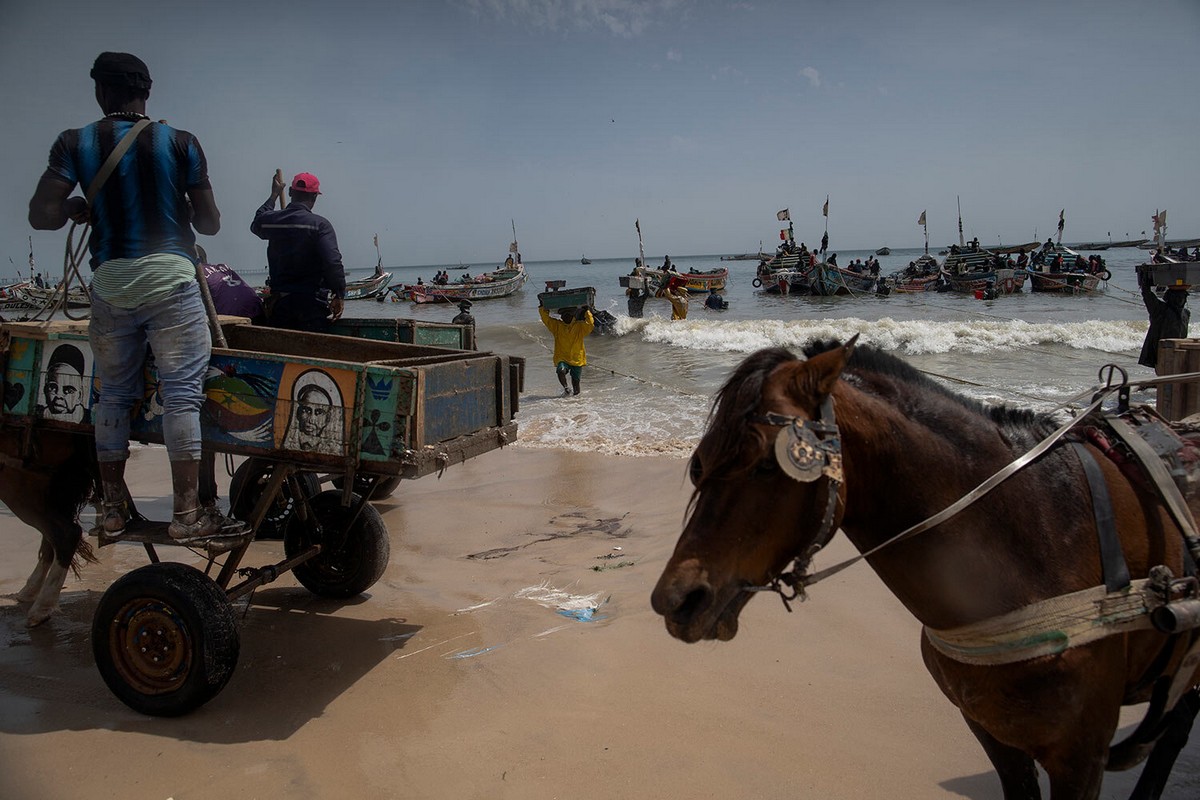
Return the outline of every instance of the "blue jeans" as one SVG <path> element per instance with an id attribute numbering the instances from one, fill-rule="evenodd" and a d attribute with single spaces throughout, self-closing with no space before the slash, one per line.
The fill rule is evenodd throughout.
<path id="1" fill-rule="evenodd" d="M 130 420 L 136 406 L 145 399 L 144 371 L 147 344 L 153 354 L 160 384 L 163 409 L 163 438 L 171 461 L 201 459 L 200 409 L 204 399 L 203 384 L 210 358 L 211 342 L 206 313 L 197 283 L 193 281 L 162 300 L 132 309 L 116 308 L 93 296 L 89 338 L 95 361 L 95 371 L 100 380 L 100 396 L 93 413 L 97 454 L 99 461 L 120 461 L 128 458 Z"/>

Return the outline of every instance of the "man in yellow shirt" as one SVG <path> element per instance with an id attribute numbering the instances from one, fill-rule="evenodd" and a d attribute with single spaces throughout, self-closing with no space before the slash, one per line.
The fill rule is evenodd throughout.
<path id="1" fill-rule="evenodd" d="M 669 283 L 663 292 L 671 304 L 672 310 L 672 320 L 681 320 L 686 319 L 690 299 L 686 288 Z"/>
<path id="2" fill-rule="evenodd" d="M 590 309 L 584 307 L 577 312 L 572 308 L 563 308 L 560 312 L 561 319 L 554 319 L 546 308 L 539 302 L 539 313 L 543 323 L 554 337 L 554 347 L 553 358 L 558 379 L 563 388 L 563 397 L 573 395 L 579 395 L 582 367 L 586 365 L 586 356 L 584 340 L 594 329 L 594 319 Z M 571 389 L 567 384 L 568 372 L 571 378 Z"/>

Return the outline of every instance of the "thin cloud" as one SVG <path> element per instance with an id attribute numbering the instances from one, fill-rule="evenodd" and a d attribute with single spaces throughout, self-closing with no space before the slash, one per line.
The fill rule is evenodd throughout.
<path id="1" fill-rule="evenodd" d="M 799 71 L 800 76 L 806 78 L 814 88 L 819 88 L 822 84 L 821 76 L 818 70 L 811 66 L 807 66 Z"/>
<path id="2" fill-rule="evenodd" d="M 690 4 L 693 0 L 465 0 L 465 5 L 479 15 L 525 23 L 533 28 L 554 31 L 570 31 L 605 30 L 624 39 L 640 36 L 666 18 Z"/>
<path id="3" fill-rule="evenodd" d="M 668 61 L 681 62 L 683 58 L 681 52 L 677 50 L 672 49 L 667 52 L 666 56 Z"/>

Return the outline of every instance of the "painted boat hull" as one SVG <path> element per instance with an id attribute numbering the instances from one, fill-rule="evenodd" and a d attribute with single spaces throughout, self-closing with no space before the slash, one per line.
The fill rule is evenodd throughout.
<path id="1" fill-rule="evenodd" d="M 523 267 L 513 269 L 501 269 L 479 276 L 470 282 L 439 285 L 428 284 L 421 286 L 410 285 L 405 287 L 412 301 L 419 304 L 454 302 L 465 299 L 471 301 L 504 297 L 512 294 L 524 286 L 528 276 Z"/>

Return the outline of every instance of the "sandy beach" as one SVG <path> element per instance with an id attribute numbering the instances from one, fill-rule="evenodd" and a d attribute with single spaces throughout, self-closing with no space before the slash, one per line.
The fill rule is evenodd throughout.
<path id="1" fill-rule="evenodd" d="M 979 747 L 923 669 L 918 652 L 919 627 L 865 565 L 828 581 L 790 615 L 775 597 L 759 597 L 743 612 L 741 631 L 733 642 L 686 645 L 669 638 L 648 597 L 679 531 L 688 494 L 683 461 L 511 447 L 404 485 L 379 507 L 391 532 L 391 566 L 366 596 L 346 602 L 315 598 L 287 574 L 236 605 L 242 622 L 238 671 L 221 694 L 196 712 L 177 720 L 140 717 L 109 694 L 92 662 L 89 627 L 98 599 L 114 579 L 147 561 L 140 546 L 116 545 L 100 550 L 101 562 L 68 579 L 58 616 L 39 629 L 25 630 L 23 609 L 11 599 L 34 563 L 39 537 L 4 510 L 0 513 L 0 661 L 0 797 L 15 800 L 63 798 L 547 798 L 1001 798 L 999 783 Z M 162 450 L 145 447 L 130 462 L 129 484 L 143 509 L 161 517 L 168 489 Z M 1193 736 L 1166 796 L 1178 800 L 1200 796 L 1200 736 Z M 255 543 L 246 563 L 260 566 L 280 559 L 281 542 Z M 1126 797 L 1135 774 L 1109 775 L 1103 797 Z M 828 564 L 853 552 L 840 536 L 823 557 Z M 199 563 L 188 551 L 172 547 L 163 557 Z"/>

